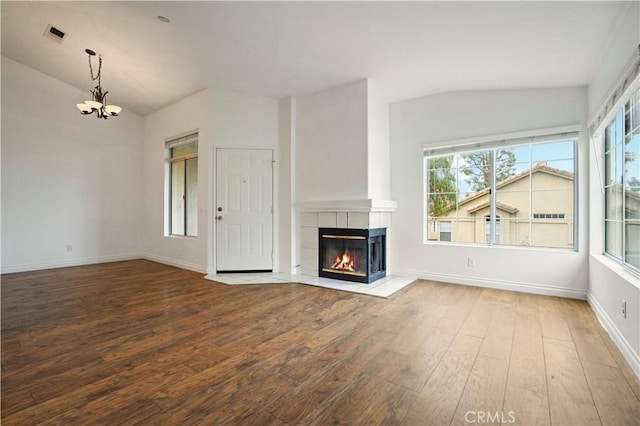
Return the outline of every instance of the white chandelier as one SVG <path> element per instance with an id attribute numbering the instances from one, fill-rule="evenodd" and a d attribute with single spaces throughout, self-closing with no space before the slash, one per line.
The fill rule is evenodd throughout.
<path id="1" fill-rule="evenodd" d="M 82 115 L 88 115 L 95 112 L 98 118 L 102 118 L 106 119 L 110 116 L 117 116 L 123 108 L 115 105 L 107 105 L 106 96 L 109 91 L 104 91 L 101 85 L 101 73 L 102 59 L 99 54 L 99 68 L 96 76 L 94 77 L 91 60 L 91 57 L 97 55 L 92 49 L 85 49 L 85 51 L 88 55 L 89 61 L 90 74 L 92 81 L 98 80 L 98 84 L 91 90 L 92 96 L 92 100 L 88 100 L 81 104 L 76 104 Z"/>

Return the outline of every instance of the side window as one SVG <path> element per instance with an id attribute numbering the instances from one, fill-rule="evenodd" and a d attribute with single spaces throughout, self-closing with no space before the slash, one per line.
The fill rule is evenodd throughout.
<path id="1" fill-rule="evenodd" d="M 197 236 L 197 227 L 198 219 L 197 215 L 198 205 L 197 191 L 198 187 L 198 141 L 191 135 L 189 137 L 167 142 L 169 153 L 169 177 L 168 181 L 169 207 L 168 215 L 169 223 L 169 234 L 175 236 Z M 187 139 L 186 143 L 183 139 Z"/>

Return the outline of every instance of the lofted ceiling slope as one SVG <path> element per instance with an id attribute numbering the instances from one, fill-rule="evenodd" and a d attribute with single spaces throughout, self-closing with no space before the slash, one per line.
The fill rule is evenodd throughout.
<path id="1" fill-rule="evenodd" d="M 1 6 L 1 35 L 3 55 L 88 92 L 92 87 L 84 48 L 90 48 L 103 55 L 103 86 L 110 91 L 109 100 L 141 115 L 148 114 L 207 87 L 270 97 L 300 96 L 364 78 L 372 78 L 391 102 L 447 91 L 585 86 L 618 21 L 628 8 L 629 2 L 570 1 L 566 2 L 285 2 L 215 2 L 149 1 L 145 2 L 91 1 L 72 2 L 2 1 Z M 62 44 L 42 36 L 49 23 L 69 34 Z M 170 18 L 170 23 L 158 21 L 158 14 Z"/>

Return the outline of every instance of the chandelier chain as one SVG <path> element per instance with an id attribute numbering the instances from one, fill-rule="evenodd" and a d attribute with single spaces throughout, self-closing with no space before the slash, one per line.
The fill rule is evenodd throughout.
<path id="1" fill-rule="evenodd" d="M 102 58 L 100 54 L 99 56 L 99 63 L 98 72 L 96 76 L 94 78 L 94 76 L 91 59 L 91 55 L 89 55 L 89 60 L 90 76 L 92 81 L 98 80 L 98 85 L 100 85 L 101 70 L 102 62 Z"/>

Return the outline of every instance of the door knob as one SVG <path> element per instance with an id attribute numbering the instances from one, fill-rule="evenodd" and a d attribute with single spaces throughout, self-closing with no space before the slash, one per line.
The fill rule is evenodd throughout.
<path id="1" fill-rule="evenodd" d="M 217 220 L 221 220 L 224 218 L 220 215 L 216 217 Z"/>

